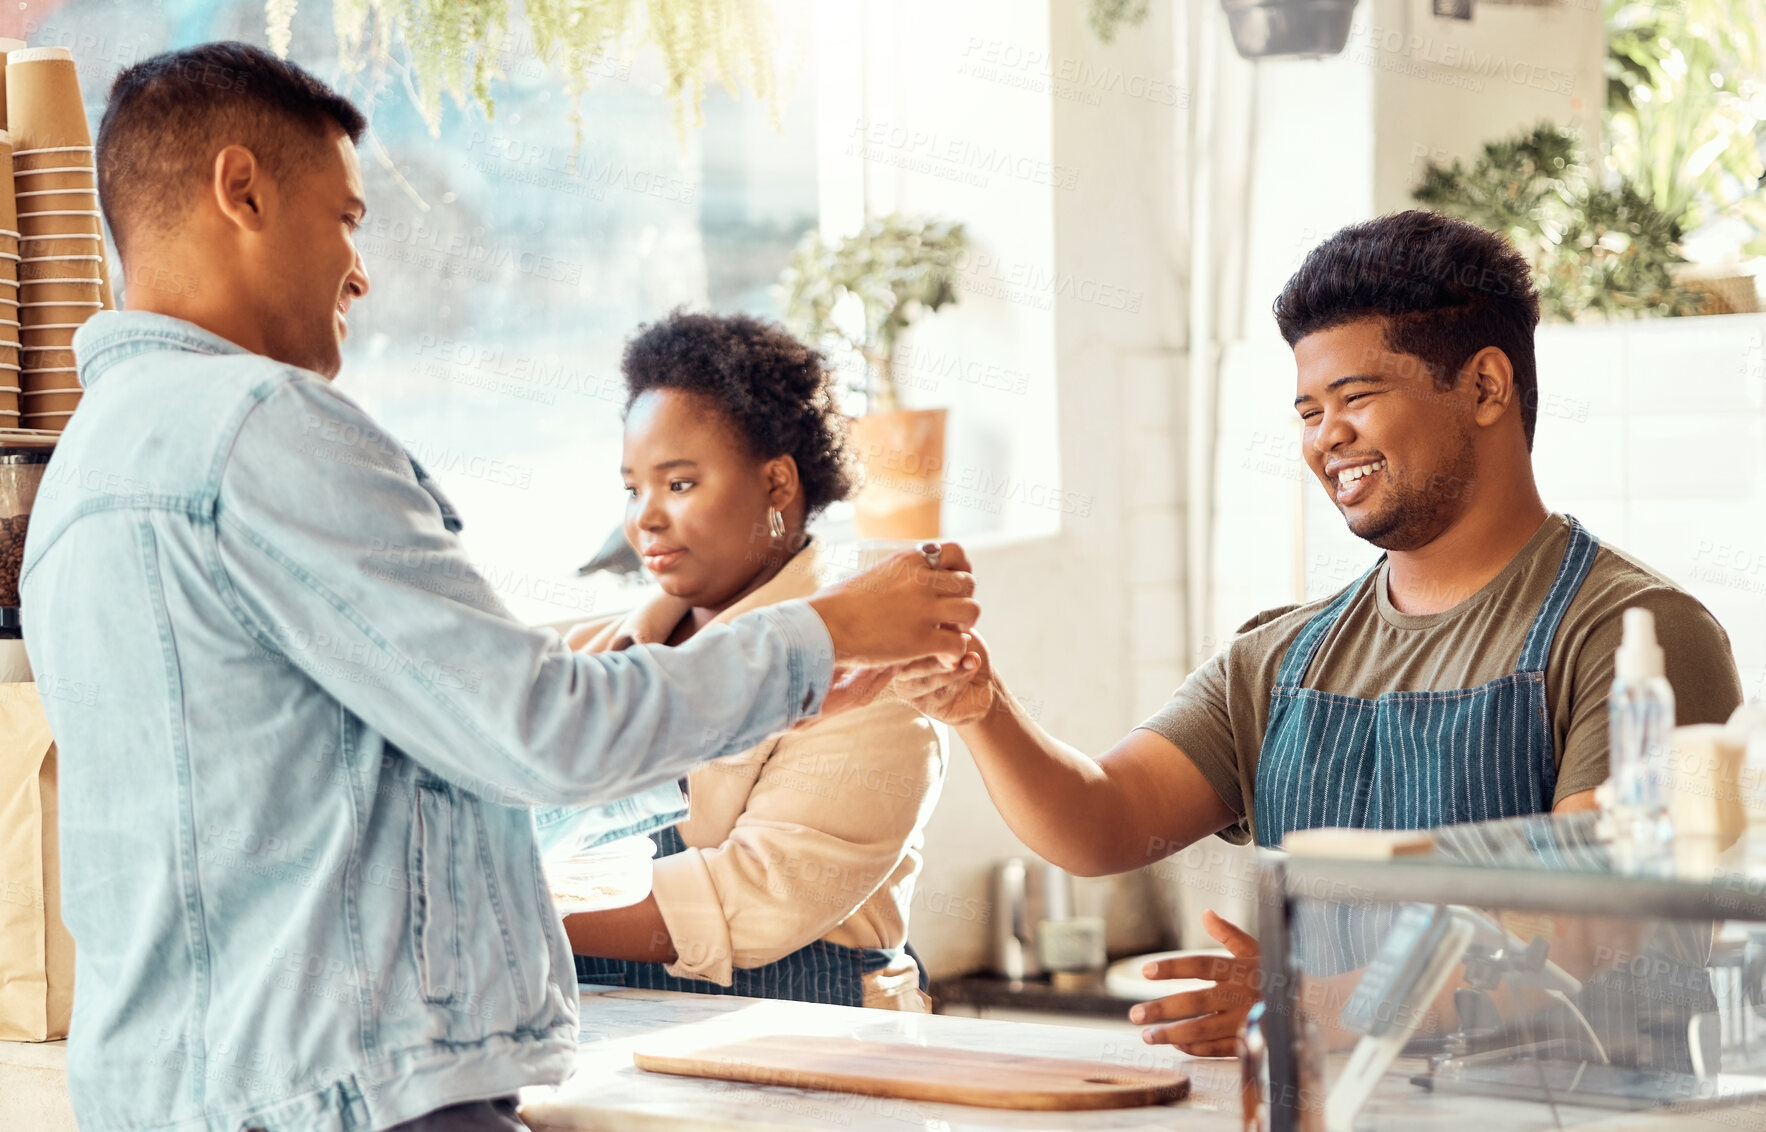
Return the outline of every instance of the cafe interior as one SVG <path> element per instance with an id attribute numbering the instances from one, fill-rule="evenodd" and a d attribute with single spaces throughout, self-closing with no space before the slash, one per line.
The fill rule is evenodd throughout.
<path id="1" fill-rule="evenodd" d="M 0 561 L 0 1130 L 1069 1130 L 1766 1129 L 1766 0 L 24 0 L 1 11 L 0 379 Z M 267 236 L 331 188 L 349 196 L 341 263 Z M 266 312 L 330 269 L 311 344 Z M 210 461 L 210 502 L 166 504 L 183 464 Z M 320 156 L 266 157 L 271 136 Z"/>

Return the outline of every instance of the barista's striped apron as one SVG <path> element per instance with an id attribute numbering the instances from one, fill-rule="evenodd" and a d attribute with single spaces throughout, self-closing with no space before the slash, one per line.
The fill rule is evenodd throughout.
<path id="1" fill-rule="evenodd" d="M 1513 672 L 1476 688 L 1421 692 L 1390 692 L 1371 700 L 1328 693 L 1301 686 L 1314 657 L 1362 584 L 1351 586 L 1309 621 L 1287 651 L 1279 668 L 1255 780 L 1254 817 L 1257 844 L 1277 847 L 1288 832 L 1326 826 L 1390 829 L 1418 829 L 1550 811 L 1557 773 L 1544 673 L 1552 641 L 1596 554 L 1597 541 L 1571 518 L 1571 536 L 1560 569 L 1531 626 Z"/>
<path id="2" fill-rule="evenodd" d="M 1287 650 L 1278 671 L 1255 779 L 1254 815 L 1256 844 L 1275 847 L 1291 831 L 1330 826 L 1382 829 L 1419 829 L 1550 812 L 1558 772 L 1544 675 L 1553 638 L 1595 559 L 1598 543 L 1572 518 L 1569 543 L 1554 582 L 1532 623 L 1512 673 L 1474 688 L 1423 692 L 1390 692 L 1371 700 L 1328 693 L 1302 686 L 1314 657 L 1362 584 L 1351 586 L 1307 623 Z M 1619 970 L 1597 977 L 1578 997 L 1581 1009 L 1605 1039 L 1616 1060 L 1639 1066 L 1676 1069 L 1687 1062 L 1686 1027 L 1693 1014 L 1717 1008 L 1704 967 L 1668 959 L 1675 988 L 1649 986 Z M 1296 911 L 1295 956 L 1310 975 L 1332 974 L 1365 966 L 1390 927 L 1392 907 L 1304 901 Z"/>
<path id="3" fill-rule="evenodd" d="M 707 994 L 769 998 L 858 1007 L 864 1005 L 864 975 L 888 968 L 899 956 L 894 950 L 850 948 L 818 940 L 768 965 L 732 971 L 732 985 L 725 987 L 711 981 L 671 976 L 662 964 L 584 956 L 576 956 L 578 980 L 584 983 Z M 680 853 L 686 848 L 675 826 L 652 833 L 660 857 Z"/>

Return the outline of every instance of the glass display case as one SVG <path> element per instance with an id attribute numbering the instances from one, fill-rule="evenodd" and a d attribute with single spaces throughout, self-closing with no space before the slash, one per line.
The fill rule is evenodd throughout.
<path id="1" fill-rule="evenodd" d="M 1671 858 L 1620 868 L 1602 840 L 1597 813 L 1578 813 L 1471 824 L 1433 831 L 1433 848 L 1413 855 L 1368 861 L 1265 851 L 1260 861 L 1262 1005 L 1253 1042 L 1267 1050 L 1265 1109 L 1272 1132 L 1475 1127 L 1509 1130 L 1564 1128 L 1766 1128 L 1766 837 L 1759 832 L 1724 846 L 1707 839 L 1680 839 Z"/>

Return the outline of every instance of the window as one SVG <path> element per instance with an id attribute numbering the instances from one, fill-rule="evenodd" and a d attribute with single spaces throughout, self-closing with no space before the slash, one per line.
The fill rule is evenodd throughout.
<path id="1" fill-rule="evenodd" d="M 492 120 L 448 102 L 439 136 L 432 137 L 395 71 L 378 91 L 340 69 L 328 4 L 302 0 L 290 58 L 350 94 L 372 119 L 359 151 L 371 212 L 357 239 L 373 290 L 353 311 L 339 388 L 371 412 L 423 462 L 460 509 L 471 554 L 515 614 L 534 622 L 586 618 L 623 609 L 632 598 L 614 578 L 573 576 L 624 516 L 619 478 L 622 343 L 640 326 L 680 305 L 777 317 L 769 291 L 798 237 L 817 221 L 814 82 L 799 82 L 783 108 L 783 132 L 773 129 L 766 105 L 718 91 L 705 99 L 705 126 L 678 138 L 653 56 L 610 60 L 583 99 L 581 149 L 576 150 L 563 86 L 536 58 L 523 28 L 513 27 Z M 263 43 L 263 0 L 194 0 L 158 9 L 121 0 L 69 0 L 25 30 L 30 43 L 72 47 L 94 123 L 116 70 L 158 51 L 221 38 Z"/>

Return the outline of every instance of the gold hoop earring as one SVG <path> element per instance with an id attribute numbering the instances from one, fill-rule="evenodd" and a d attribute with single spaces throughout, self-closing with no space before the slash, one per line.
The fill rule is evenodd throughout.
<path id="1" fill-rule="evenodd" d="M 768 514 L 769 529 L 773 539 L 782 539 L 786 533 L 786 526 L 783 514 L 776 509 L 769 507 Z"/>

